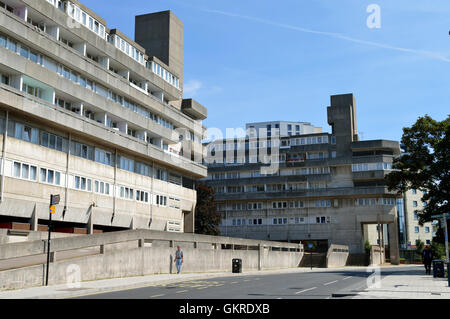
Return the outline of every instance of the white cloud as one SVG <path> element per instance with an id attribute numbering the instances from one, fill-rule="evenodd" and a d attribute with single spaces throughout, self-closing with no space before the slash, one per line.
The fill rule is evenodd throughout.
<path id="1" fill-rule="evenodd" d="M 192 96 L 196 95 L 198 91 L 202 88 L 203 88 L 203 84 L 201 81 L 195 80 L 191 80 L 184 83 L 183 88 L 183 92 L 185 95 L 189 95 Z"/>
<path id="2" fill-rule="evenodd" d="M 202 82 L 198 80 L 192 80 L 188 81 L 184 84 L 183 93 L 185 97 L 197 97 L 201 92 L 202 96 L 209 95 L 217 94 L 222 92 L 222 88 L 218 86 L 204 86 Z"/>
<path id="3" fill-rule="evenodd" d="M 392 50 L 412 53 L 428 57 L 429 58 L 440 60 L 444 62 L 450 62 L 450 58 L 443 55 L 437 52 L 399 47 L 377 42 L 368 41 L 350 37 L 343 34 L 332 32 L 320 31 L 294 26 L 292 25 L 275 22 L 269 20 L 243 15 L 241 15 L 223 11 L 207 9 L 200 9 L 206 12 L 228 16 L 248 20 L 273 26 L 292 30 L 305 33 L 309 33 L 314 34 L 336 38 L 364 45 L 377 47 Z"/>

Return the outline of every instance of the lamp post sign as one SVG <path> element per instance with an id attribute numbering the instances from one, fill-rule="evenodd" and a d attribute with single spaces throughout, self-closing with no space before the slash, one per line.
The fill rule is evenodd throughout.
<path id="1" fill-rule="evenodd" d="M 55 206 L 59 204 L 60 200 L 60 196 L 59 194 L 57 195 L 52 195 L 50 196 L 49 215 L 48 234 L 47 251 L 47 255 L 46 276 L 46 284 L 44 285 L 48 286 L 49 269 L 50 257 L 50 245 L 51 239 L 52 219 L 52 215 L 55 214 Z"/>
<path id="2" fill-rule="evenodd" d="M 312 253 L 313 245 L 312 243 L 308 243 L 308 247 L 310 251 L 310 265 L 311 271 L 313 267 L 312 266 L 312 259 L 313 261 L 312 257 Z"/>

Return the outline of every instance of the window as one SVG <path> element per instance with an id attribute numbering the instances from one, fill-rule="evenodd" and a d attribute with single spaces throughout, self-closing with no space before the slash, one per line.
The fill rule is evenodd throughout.
<path id="1" fill-rule="evenodd" d="M 121 156 L 120 157 L 120 168 L 131 172 L 134 172 L 134 161 L 125 157 Z"/>
<path id="2" fill-rule="evenodd" d="M 80 190 L 87 191 L 92 191 L 92 181 L 91 179 L 79 176 L 74 176 L 74 181 L 73 188 Z"/>
<path id="3" fill-rule="evenodd" d="M 112 154 L 110 153 L 97 148 L 95 150 L 95 161 L 106 165 L 112 165 Z"/>
<path id="4" fill-rule="evenodd" d="M 97 181 L 94 182 L 94 192 L 97 193 L 107 195 L 111 194 L 110 193 L 110 185 L 111 184 L 100 181 L 95 180 Z"/>
<path id="5" fill-rule="evenodd" d="M 148 192 L 137 190 L 136 191 L 136 200 L 142 202 L 148 203 Z"/>
<path id="6" fill-rule="evenodd" d="M 7 43 L 6 37 L 5 37 L 2 35 L 0 35 L 0 46 L 5 47 L 6 47 Z"/>
<path id="7" fill-rule="evenodd" d="M 33 181 L 37 181 L 37 167 L 32 165 L 22 163 L 18 162 L 14 162 L 13 167 L 13 176 L 17 178 L 29 180 Z"/>
<path id="8" fill-rule="evenodd" d="M 412 194 L 417 194 L 417 190 L 415 189 L 410 190 L 412 191 Z"/>
<path id="9" fill-rule="evenodd" d="M 413 207 L 417 207 L 418 205 L 417 201 L 413 201 Z"/>
<path id="10" fill-rule="evenodd" d="M 165 206 L 167 206 L 167 197 L 165 196 L 160 195 L 156 195 L 156 205 Z"/>
<path id="11" fill-rule="evenodd" d="M 328 216 L 319 216 L 321 217 L 316 217 L 316 223 L 319 224 L 326 224 L 331 222 L 331 218 Z"/>
<path id="12" fill-rule="evenodd" d="M 12 51 L 15 52 L 17 52 L 17 43 L 8 38 L 7 41 L 7 48 Z"/>
<path id="13" fill-rule="evenodd" d="M 419 228 L 420 227 L 416 226 L 414 228 L 415 233 L 419 233 Z"/>
<path id="14" fill-rule="evenodd" d="M 94 150 L 92 146 L 90 146 L 74 141 L 72 141 L 70 150 L 71 154 L 72 155 L 91 160 L 94 160 Z"/>
<path id="15" fill-rule="evenodd" d="M 20 54 L 21 56 L 27 58 L 27 60 L 29 56 L 29 52 L 28 48 L 27 48 L 23 46 L 21 46 L 20 50 Z"/>
<path id="16" fill-rule="evenodd" d="M 121 186 L 120 191 L 120 197 L 126 199 L 133 200 L 134 196 L 133 198 L 134 190 L 132 188 L 128 188 L 128 187 Z"/>
<path id="17" fill-rule="evenodd" d="M 55 150 L 62 151 L 66 151 L 67 147 L 67 140 L 59 136 L 45 132 L 41 132 L 41 145 Z"/>
<path id="18" fill-rule="evenodd" d="M 61 183 L 61 176 L 60 172 L 48 169 L 42 168 L 40 170 L 40 179 L 41 183 L 44 183 L 56 185 L 60 185 Z"/>
<path id="19" fill-rule="evenodd" d="M 430 227 L 425 227 L 425 232 L 428 233 L 430 232 Z"/>
<path id="20" fill-rule="evenodd" d="M 414 213 L 414 220 L 418 220 L 418 214 L 416 213 Z"/>

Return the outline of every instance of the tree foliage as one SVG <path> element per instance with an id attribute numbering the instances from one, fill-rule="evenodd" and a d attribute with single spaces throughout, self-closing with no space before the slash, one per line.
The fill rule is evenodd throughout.
<path id="1" fill-rule="evenodd" d="M 196 187 L 197 195 L 197 204 L 195 214 L 195 233 L 209 235 L 213 235 L 217 236 L 220 235 L 219 225 L 221 221 L 221 216 L 216 210 L 215 197 L 214 190 L 209 186 L 202 183 L 198 183 Z"/>
<path id="2" fill-rule="evenodd" d="M 432 220 L 432 215 L 437 215 L 450 212 L 449 202 L 450 175 L 449 171 L 450 165 L 449 135 L 450 125 L 450 115 L 443 121 L 433 120 L 430 116 L 426 115 L 423 117 L 419 117 L 415 124 L 411 127 L 404 128 L 401 142 L 406 147 L 406 152 L 394 160 L 393 171 L 386 177 L 388 182 L 389 190 L 397 190 L 399 194 L 403 193 L 411 189 L 426 190 L 421 200 L 427 203 L 423 210 L 415 210 L 418 214 L 420 224 L 427 222 Z"/>

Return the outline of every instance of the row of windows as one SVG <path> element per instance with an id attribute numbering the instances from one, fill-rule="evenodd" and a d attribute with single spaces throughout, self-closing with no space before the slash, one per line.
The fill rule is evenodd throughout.
<path id="1" fill-rule="evenodd" d="M 368 171 L 381 170 L 391 170 L 392 168 L 392 163 L 385 163 L 380 162 L 378 163 L 366 163 L 352 164 L 352 172 Z"/>
<path id="2" fill-rule="evenodd" d="M 299 183 L 279 184 L 266 184 L 266 186 L 262 185 L 247 185 L 246 187 L 242 186 L 230 186 L 226 187 L 222 186 L 213 186 L 215 193 L 233 193 L 256 192 L 276 192 L 293 191 L 308 190 L 325 189 L 328 187 L 327 183 L 315 182 L 310 183 Z"/>
<path id="3" fill-rule="evenodd" d="M 87 13 L 81 9 L 76 5 L 69 1 L 66 1 L 65 4 L 68 15 L 74 19 L 78 22 L 82 24 L 90 30 L 95 33 L 102 38 L 105 39 L 106 35 L 105 30 L 105 26 L 96 20 Z M 51 3 L 51 0 L 46 0 Z"/>
<path id="4" fill-rule="evenodd" d="M 419 233 L 420 229 L 419 226 L 415 226 L 414 229 L 415 233 Z M 430 233 L 430 227 L 425 227 L 425 233 Z"/>
<path id="5" fill-rule="evenodd" d="M 330 174 L 330 167 L 312 167 L 308 168 L 303 168 L 289 171 L 290 174 L 283 174 L 283 176 L 300 175 L 326 174 Z M 241 176 L 240 172 L 230 172 L 228 173 L 216 173 L 210 175 L 213 180 L 234 179 L 239 179 Z M 254 177 L 265 177 L 269 175 L 262 175 L 258 169 L 258 171 L 246 172 L 249 176 Z M 285 170 L 284 172 L 289 172 Z M 280 174 L 276 174 L 277 176 Z"/>
<path id="6" fill-rule="evenodd" d="M 180 85 L 179 80 L 175 75 L 168 71 L 157 63 L 153 61 L 151 63 L 151 70 L 160 77 L 173 86 L 179 89 L 180 89 Z M 148 62 L 147 66 L 149 66 L 151 62 Z"/>
<path id="7" fill-rule="evenodd" d="M 110 42 L 114 44 L 117 48 L 125 53 L 141 64 L 144 64 L 144 53 L 141 52 L 132 45 L 130 44 L 119 36 L 117 35 L 112 36 L 114 37 L 110 37 Z"/>
<path id="8" fill-rule="evenodd" d="M 118 49 L 122 51 L 140 64 L 146 64 L 148 69 L 150 69 L 167 82 L 179 89 L 180 89 L 179 79 L 175 76 L 154 62 L 148 61 L 145 60 L 144 53 L 139 51 L 132 45 L 117 35 L 111 37 L 106 31 L 106 27 L 101 23 L 92 17 L 75 4 L 69 1 L 64 3 L 60 0 L 46 0 L 61 11 L 67 10 L 67 14 L 79 23 L 83 25 L 96 34 L 114 45 Z"/>
<path id="9" fill-rule="evenodd" d="M 395 205 L 395 198 L 378 198 L 380 199 L 372 198 L 361 198 L 357 200 L 356 203 L 359 206 L 369 206 L 382 205 L 391 206 Z"/>
<path id="10" fill-rule="evenodd" d="M 86 177 L 75 175 L 70 175 L 74 183 L 70 187 L 77 190 L 89 192 L 93 192 L 107 196 L 112 195 L 111 191 L 114 187 L 110 183 L 98 180 L 94 180 Z M 38 166 L 16 161 L 13 161 L 13 177 L 36 182 L 38 181 Z M 146 203 L 150 202 L 149 192 L 141 190 L 134 191 L 134 189 L 126 186 L 120 186 L 120 198 L 142 202 Z M 45 168 L 40 168 L 39 173 L 39 181 L 42 183 L 61 186 L 62 182 L 62 173 L 58 171 Z M 155 199 L 156 205 L 167 206 L 167 196 L 159 195 L 155 195 Z M 179 205 L 172 205 L 169 207 L 173 208 L 180 209 Z M 175 198 L 170 199 L 180 203 L 180 199 Z"/>
<path id="11" fill-rule="evenodd" d="M 299 138 L 294 138 L 290 140 L 290 144 L 291 146 L 300 145 L 322 144 L 327 144 L 329 141 L 328 136 L 324 135 L 326 136 L 318 136 Z"/>
<path id="12" fill-rule="evenodd" d="M 228 205 L 228 210 L 259 210 L 267 208 L 268 209 L 290 209 L 312 207 L 318 208 L 327 207 L 332 207 L 332 200 L 327 200 L 303 201 L 297 200 L 299 201 L 275 201 L 266 203 L 260 202 L 256 203 L 252 202 L 246 203 L 232 203 Z M 395 198 L 381 198 L 377 199 L 375 198 L 367 199 L 361 198 L 363 199 L 356 199 L 355 204 L 359 206 L 369 206 L 382 205 L 391 206 L 395 205 Z M 227 210 L 227 206 L 224 204 L 217 204 L 217 211 L 223 211 Z"/>
<path id="13" fill-rule="evenodd" d="M 10 119 L 8 122 L 8 136 L 12 137 L 63 152 L 68 152 L 68 147 L 69 143 L 68 139 L 49 133 L 19 122 Z M 105 165 L 114 166 L 114 154 L 92 146 L 86 145 L 82 143 L 72 140 L 70 144 L 70 154 L 79 157 L 97 162 Z M 152 169 L 150 165 L 135 161 L 123 156 L 119 156 L 118 167 L 122 169 L 142 175 L 152 177 Z M 169 173 L 169 179 L 167 170 L 155 167 L 155 178 L 178 185 L 182 186 L 182 178 L 179 174 Z M 0 118 L 0 132 L 4 132 L 4 119 Z"/>
<path id="14" fill-rule="evenodd" d="M 111 36 L 105 32 L 105 26 L 103 25 L 81 9 L 76 5 L 70 2 L 67 2 L 67 11 L 68 15 L 101 37 L 111 43 L 117 48 L 141 64 L 145 64 L 156 74 L 173 86 L 179 89 L 179 80 L 178 78 L 155 62 L 145 61 L 144 54 L 137 49 L 132 45 L 117 35 Z"/>
<path id="15" fill-rule="evenodd" d="M 36 166 L 20 162 L 14 161 L 13 164 L 13 177 L 32 181 L 37 182 L 38 178 L 37 173 L 38 171 Z M 40 168 L 40 182 L 55 185 L 61 185 L 61 173 L 53 170 L 44 168 Z"/>
<path id="16" fill-rule="evenodd" d="M 277 217 L 272 219 L 268 222 L 273 225 L 277 225 L 300 224 L 306 224 L 306 217 L 289 217 L 291 218 L 283 217 Z M 240 218 L 235 218 L 231 220 L 231 226 L 246 226 L 247 221 L 249 226 L 253 226 L 264 225 L 264 220 L 261 218 L 254 218 L 250 219 Z M 331 216 L 319 216 L 317 217 L 313 217 L 310 221 L 311 224 L 327 224 L 331 223 Z M 221 222 L 223 226 L 223 223 L 227 221 L 225 220 Z"/>
<path id="17" fill-rule="evenodd" d="M 174 129 L 174 124 L 160 116 L 149 111 L 145 108 L 125 98 L 98 84 L 97 83 L 82 76 L 68 68 L 44 56 L 29 49 L 25 46 L 16 42 L 10 38 L 0 34 L 0 46 L 6 47 L 10 50 L 21 55 L 30 60 L 41 65 L 46 68 L 60 75 L 73 82 L 119 104 L 149 119 L 158 124 L 172 130 Z M 27 85 L 21 89 L 27 93 L 35 96 L 41 98 L 41 94 L 40 89 Z M 60 101 L 56 100 L 55 103 L 61 106 Z"/>

